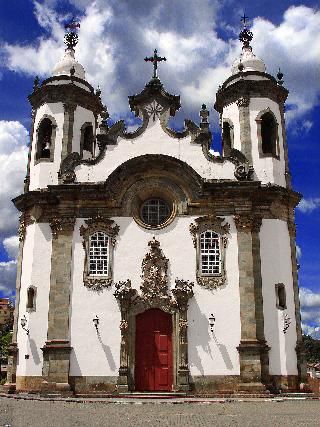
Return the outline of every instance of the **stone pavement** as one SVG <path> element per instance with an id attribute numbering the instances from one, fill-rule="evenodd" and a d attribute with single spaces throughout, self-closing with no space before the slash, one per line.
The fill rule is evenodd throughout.
<path id="1" fill-rule="evenodd" d="M 293 427 L 306 426 L 320 426 L 320 400 L 296 399 L 292 400 L 278 399 L 244 399 L 243 401 L 227 399 L 195 399 L 191 400 L 183 399 L 154 400 L 132 399 L 73 399 L 65 400 L 50 399 L 10 398 L 1 396 L 0 401 L 0 426 L 20 427 L 61 427 L 115 426 L 120 427 L 135 426 L 139 427 L 152 426 L 222 426 L 252 426 Z"/>

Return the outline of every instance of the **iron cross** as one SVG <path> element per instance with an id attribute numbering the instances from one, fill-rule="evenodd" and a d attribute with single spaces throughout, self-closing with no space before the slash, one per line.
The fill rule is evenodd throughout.
<path id="1" fill-rule="evenodd" d="M 246 23 L 249 21 L 249 17 L 245 15 L 245 12 L 244 14 L 241 18 L 241 22 L 243 22 L 244 27 L 246 27 Z"/>
<path id="2" fill-rule="evenodd" d="M 153 63 L 154 72 L 153 74 L 153 78 L 157 78 L 157 74 L 158 62 L 165 61 L 166 61 L 166 59 L 165 57 L 161 57 L 157 55 L 157 49 L 155 49 L 154 52 L 154 56 L 152 57 L 146 57 L 143 59 L 147 62 L 149 61 Z"/>

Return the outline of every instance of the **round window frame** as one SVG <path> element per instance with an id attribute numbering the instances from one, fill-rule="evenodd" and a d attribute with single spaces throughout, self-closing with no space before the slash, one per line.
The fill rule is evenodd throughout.
<path id="1" fill-rule="evenodd" d="M 156 195 L 147 198 L 140 203 L 139 207 L 135 213 L 134 218 L 137 223 L 144 228 L 152 230 L 161 229 L 166 227 L 173 221 L 175 217 L 177 212 L 177 208 L 175 203 L 172 201 L 162 197 Z M 160 200 L 166 204 L 169 208 L 170 210 L 170 214 L 166 220 L 162 223 L 157 225 L 150 225 L 143 221 L 142 216 L 142 210 L 143 206 L 150 200 Z"/>

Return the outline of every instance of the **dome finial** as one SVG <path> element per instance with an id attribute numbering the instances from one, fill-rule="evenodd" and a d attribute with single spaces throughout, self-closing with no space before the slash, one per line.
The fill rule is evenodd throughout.
<path id="1" fill-rule="evenodd" d="M 242 30 L 239 34 L 239 39 L 243 44 L 243 49 L 248 49 L 252 50 L 250 43 L 252 41 L 253 37 L 253 33 L 247 28 L 247 24 L 249 21 L 249 17 L 245 15 L 245 12 L 244 14 L 241 18 L 241 21 L 243 25 L 243 29 Z"/>
<path id="2" fill-rule="evenodd" d="M 78 34 L 76 33 L 76 29 L 80 27 L 80 23 L 76 21 L 74 17 L 66 24 L 65 25 L 66 33 L 64 37 L 64 41 L 67 46 L 67 49 L 75 50 L 74 49 L 78 42 Z"/>

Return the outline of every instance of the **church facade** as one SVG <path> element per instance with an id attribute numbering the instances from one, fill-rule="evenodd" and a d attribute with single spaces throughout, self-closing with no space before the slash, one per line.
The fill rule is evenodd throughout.
<path id="1" fill-rule="evenodd" d="M 283 106 L 288 95 L 279 72 L 277 79 L 267 73 L 264 63 L 253 54 L 250 44 L 253 35 L 245 26 L 239 37 L 243 44 L 241 57 L 232 65 L 232 73 L 216 93 L 215 108 L 219 112 L 222 132 L 222 155 L 210 151 L 209 111 L 202 105 L 198 124 L 186 119 L 184 131 L 178 132 L 168 127 L 168 121 L 180 109 L 180 98 L 167 92 L 157 75 L 157 63 L 163 59 L 156 54 L 151 59 L 155 74 L 140 94 L 129 97 L 129 106 L 142 123 L 134 132 L 127 131 L 123 120 L 107 126 L 108 111 L 101 101 L 101 93 L 86 82 L 84 69 L 74 58 L 77 35 L 71 30 L 66 35 L 67 50 L 50 77 L 41 83 L 37 79 L 29 99 L 32 107 L 32 129 L 25 192 L 13 201 L 21 213 L 16 305 L 9 371 L 6 386 L 8 390 L 68 393 L 190 392 L 195 393 L 243 392 L 256 393 L 282 389 L 298 390 L 306 375 L 302 344 L 296 260 L 294 210 L 301 197 L 291 187 Z"/>

